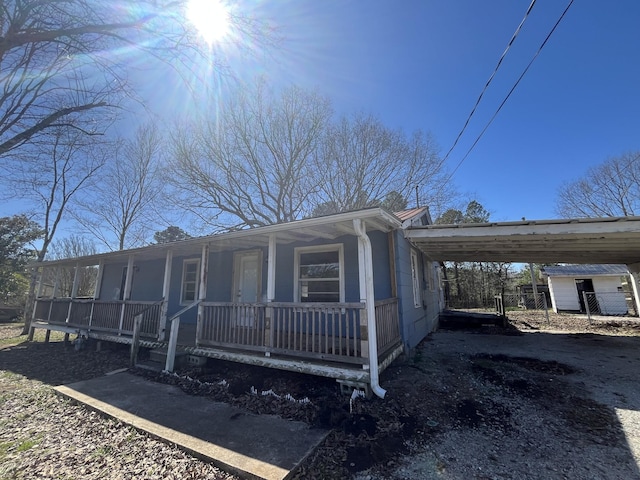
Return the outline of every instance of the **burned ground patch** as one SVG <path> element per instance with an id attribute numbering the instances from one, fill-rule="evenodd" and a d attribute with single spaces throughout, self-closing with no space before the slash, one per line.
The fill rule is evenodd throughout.
<path id="1" fill-rule="evenodd" d="M 500 354 L 480 353 L 472 356 L 472 360 L 484 359 L 492 362 L 509 364 L 518 366 L 531 371 L 556 375 L 567 375 L 575 373 L 578 371 L 576 368 L 556 361 L 548 361 L 530 357 L 517 357 Z"/>
<path id="2" fill-rule="evenodd" d="M 625 440 L 614 411 L 609 407 L 601 404 L 589 397 L 589 394 L 577 385 L 567 381 L 564 377 L 579 372 L 574 367 L 554 361 L 547 361 L 526 357 L 516 357 L 483 353 L 472 356 L 472 371 L 486 382 L 502 388 L 504 394 L 521 399 L 523 405 L 530 402 L 536 408 L 551 413 L 552 420 L 558 422 L 557 429 L 561 432 L 579 437 L 579 441 L 613 446 L 624 444 Z"/>

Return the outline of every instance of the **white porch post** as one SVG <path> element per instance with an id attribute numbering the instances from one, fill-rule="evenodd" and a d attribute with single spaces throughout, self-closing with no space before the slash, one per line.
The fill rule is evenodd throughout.
<path id="1" fill-rule="evenodd" d="M 367 332 L 367 340 L 369 364 L 369 372 L 372 391 L 379 397 L 384 398 L 386 391 L 379 386 L 379 373 L 377 339 L 377 333 L 375 313 L 375 299 L 373 283 L 373 260 L 371 243 L 366 231 L 366 227 L 365 222 L 361 219 L 353 219 L 354 230 L 358 236 L 358 253 L 359 275 L 359 282 L 361 302 L 365 304 Z"/>
<path id="2" fill-rule="evenodd" d="M 68 311 L 66 322 L 69 323 L 71 316 L 72 309 L 74 297 L 76 299 L 79 283 L 80 274 L 79 276 L 80 265 L 77 261 L 74 270 L 74 276 L 73 281 L 70 301 Z"/>
<path id="3" fill-rule="evenodd" d="M 267 268 L 267 303 L 269 304 L 273 302 L 275 298 L 276 274 L 276 251 L 277 243 L 275 234 L 270 234 L 269 237 L 268 253 Z M 272 323 L 273 321 L 273 308 L 267 305 L 265 313 L 265 343 L 267 348 L 273 346 L 273 336 L 274 332 Z M 270 351 L 265 352 L 265 356 L 270 356 Z"/>
<path id="4" fill-rule="evenodd" d="M 129 255 L 128 260 L 127 270 L 123 295 L 123 302 L 121 306 L 121 310 L 119 326 L 119 333 L 120 335 L 123 328 L 125 313 L 126 302 L 130 299 L 132 284 L 134 261 L 134 255 Z"/>
<path id="5" fill-rule="evenodd" d="M 50 306 L 47 321 L 48 323 L 50 320 L 51 314 L 53 306 L 54 300 L 57 298 L 59 286 L 59 279 L 60 275 L 59 272 L 59 268 L 56 268 L 55 273 L 54 280 L 54 284 L 52 293 Z"/>
<path id="6" fill-rule="evenodd" d="M 42 296 L 42 292 L 44 287 L 44 271 L 45 271 L 44 267 L 40 267 L 42 268 L 39 268 L 40 275 L 38 283 L 38 286 L 36 298 L 38 298 Z"/>
<path id="7" fill-rule="evenodd" d="M 60 269 L 56 267 L 55 274 L 54 285 L 48 314 L 47 321 L 48 323 L 50 320 L 54 302 L 58 294 L 60 274 Z M 47 329 L 45 336 L 45 343 L 49 343 L 51 330 Z M 65 343 L 67 340 L 69 336 L 65 335 Z"/>
<path id="8" fill-rule="evenodd" d="M 631 275 L 629 275 L 633 291 L 636 309 L 636 313 L 640 316 L 640 287 L 639 283 L 640 263 L 628 265 L 627 266 Z"/>
<path id="9" fill-rule="evenodd" d="M 101 258 L 98 265 L 98 271 L 96 277 L 96 282 L 93 297 L 88 325 L 91 326 L 92 324 L 93 314 L 95 306 L 95 302 L 100 298 L 100 294 L 103 277 L 104 271 L 104 262 Z"/>
<path id="10" fill-rule="evenodd" d="M 44 267 L 42 267 L 37 270 L 41 273 L 40 274 L 37 291 L 32 310 L 31 319 L 25 319 L 25 321 L 30 321 L 30 326 L 28 336 L 28 340 L 29 342 L 33 341 L 33 337 L 35 332 L 35 328 L 31 324 L 35 320 L 36 316 L 37 309 L 38 303 L 42 295 L 43 288 L 44 284 Z"/>
<path id="11" fill-rule="evenodd" d="M 166 334 L 166 326 L 169 300 L 170 284 L 172 269 L 173 250 L 169 249 L 166 254 L 164 273 L 162 296 L 163 299 L 161 309 L 159 327 L 158 337 L 160 341 L 164 341 Z"/>
<path id="12" fill-rule="evenodd" d="M 196 331 L 196 346 L 201 336 L 204 310 L 202 303 L 206 299 L 207 280 L 208 272 L 209 246 L 208 243 L 202 246 L 199 290 L 198 291 L 198 299 L 201 303 L 198 305 Z"/>
<path id="13" fill-rule="evenodd" d="M 270 234 L 269 239 L 268 251 L 267 290 L 267 302 L 273 302 L 275 298 L 276 270 L 276 247 L 277 243 L 275 234 Z"/>

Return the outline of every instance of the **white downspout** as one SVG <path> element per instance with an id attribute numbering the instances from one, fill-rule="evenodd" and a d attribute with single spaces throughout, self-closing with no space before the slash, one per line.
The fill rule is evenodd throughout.
<path id="1" fill-rule="evenodd" d="M 372 249 L 370 240 L 366 232 L 365 223 L 360 219 L 353 219 L 354 230 L 358 236 L 358 250 L 360 285 L 360 292 L 361 302 L 365 303 L 367 314 L 368 345 L 369 363 L 370 383 L 372 391 L 379 397 L 384 399 L 386 391 L 379 385 L 379 374 L 376 321 L 375 314 L 375 303 L 373 281 L 373 270 Z"/>

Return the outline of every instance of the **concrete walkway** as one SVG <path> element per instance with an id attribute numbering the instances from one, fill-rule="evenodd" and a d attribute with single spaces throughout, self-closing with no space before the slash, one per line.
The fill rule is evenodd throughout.
<path id="1" fill-rule="evenodd" d="M 270 415 L 257 415 L 223 403 L 213 402 L 206 398 L 188 395 L 177 387 L 158 383 L 124 372 L 54 388 L 59 394 L 119 420 L 162 440 L 177 445 L 184 450 L 213 463 L 226 471 L 242 477 L 275 480 L 285 479 L 326 436 L 329 431 L 318 429 L 310 429 L 305 423 L 286 420 Z"/>

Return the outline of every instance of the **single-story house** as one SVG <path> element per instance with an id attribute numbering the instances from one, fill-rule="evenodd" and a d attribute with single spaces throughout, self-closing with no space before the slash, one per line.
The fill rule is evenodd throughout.
<path id="1" fill-rule="evenodd" d="M 393 214 L 379 207 L 218 234 L 128 250 L 40 263 L 41 279 L 63 269 L 75 271 L 72 289 L 62 297 L 56 279 L 50 292 L 45 296 L 44 280 L 35 305 L 32 328 L 77 332 L 91 338 L 132 344 L 138 323 L 140 344 L 149 348 L 167 346 L 194 356 L 215 358 L 330 377 L 350 386 L 368 386 L 378 396 L 385 396 L 377 377 L 398 355 L 411 349 L 436 327 L 443 303 L 439 264 L 428 260 L 402 234 L 406 228 L 431 223 L 426 207 Z M 97 274 L 94 295 L 80 299 L 77 286 L 89 268 Z"/>
<path id="2" fill-rule="evenodd" d="M 585 265 L 565 265 L 544 267 L 542 271 L 543 275 L 547 276 L 552 305 L 555 312 L 577 312 L 586 313 L 588 308 L 590 314 L 615 315 L 624 315 L 628 313 L 628 307 L 621 280 L 629 274 L 628 268 L 624 265 L 597 264 L 593 265 L 583 264 Z"/>

